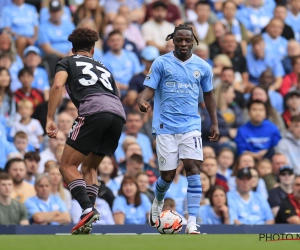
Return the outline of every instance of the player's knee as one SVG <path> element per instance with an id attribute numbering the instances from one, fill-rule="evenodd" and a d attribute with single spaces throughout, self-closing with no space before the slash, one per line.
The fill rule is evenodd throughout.
<path id="1" fill-rule="evenodd" d="M 164 181 L 168 183 L 172 182 L 175 177 L 176 173 L 176 170 L 174 171 L 161 172 L 161 177 Z"/>
<path id="2" fill-rule="evenodd" d="M 193 175 L 200 174 L 201 164 L 197 164 L 197 162 L 193 160 L 184 160 L 184 168 L 187 176 Z"/>

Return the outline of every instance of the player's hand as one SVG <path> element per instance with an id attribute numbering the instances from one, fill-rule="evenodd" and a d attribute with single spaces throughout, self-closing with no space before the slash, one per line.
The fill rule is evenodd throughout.
<path id="1" fill-rule="evenodd" d="M 46 128 L 46 132 L 49 137 L 52 138 L 56 138 L 58 130 L 56 123 L 52 120 L 47 120 Z"/>
<path id="2" fill-rule="evenodd" d="M 141 112 L 147 113 L 147 112 L 151 107 L 151 106 L 148 102 L 144 101 L 140 102 L 139 101 L 138 105 Z"/>
<path id="3" fill-rule="evenodd" d="M 220 135 L 218 125 L 213 124 L 210 129 L 211 135 L 212 136 L 209 136 L 210 141 L 214 141 L 212 142 L 218 141 Z"/>

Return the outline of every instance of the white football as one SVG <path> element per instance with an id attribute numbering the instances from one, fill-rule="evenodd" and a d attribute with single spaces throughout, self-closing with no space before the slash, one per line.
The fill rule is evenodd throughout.
<path id="1" fill-rule="evenodd" d="M 161 213 L 159 217 L 156 221 L 156 227 L 159 233 L 162 234 L 177 234 L 181 232 L 182 228 L 182 221 L 183 221 L 181 217 L 176 211 L 170 210 L 166 210 Z"/>

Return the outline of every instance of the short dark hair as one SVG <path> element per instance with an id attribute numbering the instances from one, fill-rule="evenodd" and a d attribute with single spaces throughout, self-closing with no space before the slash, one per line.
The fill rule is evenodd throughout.
<path id="1" fill-rule="evenodd" d="M 234 1 L 230 0 L 226 0 L 228 1 L 224 1 L 222 5 L 222 11 L 224 9 L 227 3 L 233 3 L 237 9 L 237 5 Z"/>
<path id="2" fill-rule="evenodd" d="M 265 108 L 267 112 L 267 107 L 265 103 L 259 100 L 252 100 L 248 102 L 247 107 L 248 111 L 251 109 L 252 105 L 257 104 L 262 104 Z"/>
<path id="3" fill-rule="evenodd" d="M 256 35 L 252 37 L 250 41 L 251 45 L 253 46 L 262 41 L 264 41 L 262 36 L 260 35 Z"/>
<path id="4" fill-rule="evenodd" d="M 23 159 L 19 158 L 13 158 L 9 160 L 8 160 L 4 168 L 6 172 L 8 172 L 13 163 L 18 162 L 23 162 L 25 166 L 25 163 Z"/>
<path id="5" fill-rule="evenodd" d="M 296 61 L 300 59 L 300 55 L 296 55 L 298 56 L 294 56 L 291 58 L 292 66 L 293 66 L 298 62 Z"/>
<path id="6" fill-rule="evenodd" d="M 155 9 L 161 7 L 166 9 L 167 11 L 168 7 L 165 3 L 160 1 L 157 1 L 153 3 L 152 8 L 153 9 Z"/>
<path id="7" fill-rule="evenodd" d="M 98 32 L 88 28 L 77 28 L 69 35 L 68 40 L 69 41 L 72 43 L 73 49 L 75 52 L 80 51 L 90 51 L 95 45 L 95 41 L 96 43 L 99 39 L 99 35 Z"/>
<path id="8" fill-rule="evenodd" d="M 226 71 L 227 70 L 229 70 L 235 72 L 234 68 L 232 67 L 225 67 L 222 69 L 222 73 Z"/>
<path id="9" fill-rule="evenodd" d="M 129 203 L 128 197 L 126 197 L 123 191 L 123 187 L 126 183 L 130 182 L 128 183 L 134 183 L 137 189 L 135 196 L 134 202 L 134 206 L 137 207 L 140 205 L 141 205 L 141 195 L 139 190 L 138 185 L 135 179 L 135 178 L 128 176 L 124 176 L 119 192 L 118 192 L 120 196 L 124 196 L 127 202 L 128 205 Z"/>
<path id="10" fill-rule="evenodd" d="M 287 6 L 285 4 L 281 3 L 277 3 L 274 9 L 274 10 L 279 7 L 285 7 L 283 8 L 287 9 Z"/>
<path id="11" fill-rule="evenodd" d="M 25 152 L 24 159 L 24 160 L 28 159 L 29 160 L 34 161 L 38 163 L 40 160 L 40 155 L 36 152 L 27 152 L 26 154 Z"/>
<path id="12" fill-rule="evenodd" d="M 204 1 L 201 0 L 197 2 L 195 6 L 195 8 L 201 5 L 209 5 L 207 6 L 211 7 L 210 3 L 208 1 L 204 0 Z"/>
<path id="13" fill-rule="evenodd" d="M 111 37 L 115 35 L 119 35 L 123 37 L 123 34 L 118 30 L 115 30 L 111 31 L 108 35 L 108 39 L 112 38 Z"/>
<path id="14" fill-rule="evenodd" d="M 1 172 L 3 173 L 0 173 L 0 181 L 3 180 L 11 180 L 11 178 L 9 174 L 5 172 Z"/>
<path id="15" fill-rule="evenodd" d="M 130 115 L 139 115 L 142 119 L 142 114 L 139 112 L 135 110 L 132 110 L 128 112 L 127 117 Z"/>
<path id="16" fill-rule="evenodd" d="M 33 78 L 34 75 L 32 69 L 28 67 L 25 67 L 21 69 L 18 73 L 18 78 L 22 77 L 23 75 L 27 73 L 28 74 L 32 76 Z"/>
<path id="17" fill-rule="evenodd" d="M 127 161 L 134 162 L 139 163 L 137 164 L 141 164 L 145 163 L 143 161 L 143 157 L 141 155 L 137 154 L 133 154 L 133 155 L 129 157 Z"/>
<path id="18" fill-rule="evenodd" d="M 295 122 L 300 122 L 300 115 L 296 115 L 291 117 L 291 120 L 292 124 L 293 122 L 297 123 Z"/>
<path id="19" fill-rule="evenodd" d="M 186 24 L 180 24 L 179 26 L 175 27 L 174 32 L 168 35 L 165 40 L 167 41 L 171 39 L 173 39 L 176 34 L 177 31 L 182 30 L 188 30 L 192 32 L 192 35 L 195 40 L 198 46 L 199 42 L 193 31 L 193 28 Z"/>

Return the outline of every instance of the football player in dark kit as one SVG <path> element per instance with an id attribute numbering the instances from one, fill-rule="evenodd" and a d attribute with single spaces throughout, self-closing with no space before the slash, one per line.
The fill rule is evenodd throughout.
<path id="1" fill-rule="evenodd" d="M 55 112 L 61 98 L 64 86 L 65 86 L 70 97 L 78 110 L 78 115 L 69 134 L 63 154 L 60 170 L 66 183 L 67 183 L 72 195 L 79 203 L 82 209 L 82 215 L 79 222 L 72 230 L 72 234 L 89 234 L 92 228 L 92 223 L 100 219 L 100 214 L 94 207 L 95 202 L 98 191 L 97 168 L 105 155 L 112 156 L 117 148 L 119 139 L 125 122 L 125 113 L 121 103 L 116 85 L 112 75 L 103 64 L 97 61 L 92 58 L 94 51 L 95 42 L 99 39 L 98 33 L 92 30 L 85 28 L 76 28 L 68 38 L 73 47 L 72 51 L 74 55 L 64 58 L 57 64 L 55 79 L 50 91 L 47 119 L 46 131 L 50 138 L 55 138 L 57 134 L 57 126 L 54 120 Z M 81 163 L 81 173 L 77 170 Z"/>

